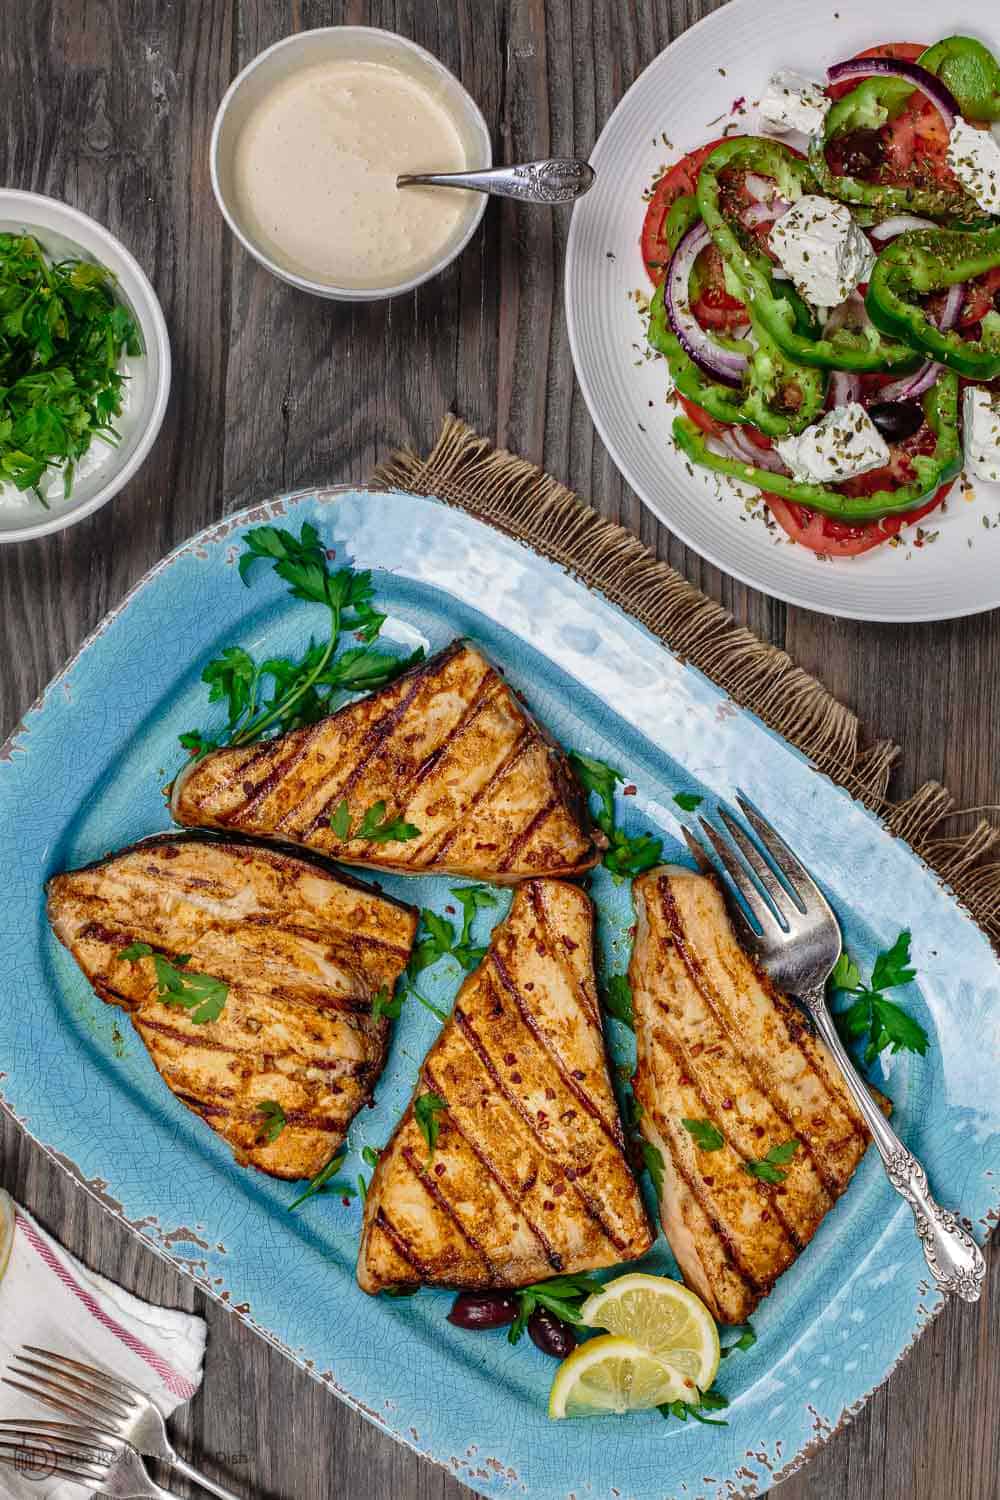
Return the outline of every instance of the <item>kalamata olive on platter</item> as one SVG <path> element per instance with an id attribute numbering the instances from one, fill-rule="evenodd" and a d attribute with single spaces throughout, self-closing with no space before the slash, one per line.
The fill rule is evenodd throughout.
<path id="1" fill-rule="evenodd" d="M 529 1335 L 537 1347 L 548 1355 L 561 1360 L 567 1357 L 576 1346 L 576 1337 L 572 1326 L 558 1318 L 550 1311 L 543 1307 L 536 1307 L 529 1318 L 527 1326 Z"/>
<path id="2" fill-rule="evenodd" d="M 924 420 L 924 412 L 920 400 L 890 401 L 872 404 L 868 409 L 868 415 L 884 439 L 890 443 L 899 442 L 914 435 L 920 428 Z"/>
<path id="3" fill-rule="evenodd" d="M 518 1310 L 517 1299 L 512 1295 L 495 1292 L 491 1293 L 462 1293 L 457 1296 L 447 1317 L 448 1321 L 461 1328 L 473 1330 L 486 1330 L 508 1325 L 513 1322 Z"/>
<path id="4" fill-rule="evenodd" d="M 826 146 L 827 161 L 834 172 L 843 176 L 854 176 L 879 166 L 884 160 L 884 143 L 878 130 L 867 127 L 858 127 L 832 139 Z"/>

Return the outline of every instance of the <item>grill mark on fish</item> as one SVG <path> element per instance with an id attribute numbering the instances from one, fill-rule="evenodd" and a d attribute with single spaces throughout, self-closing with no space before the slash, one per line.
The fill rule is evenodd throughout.
<path id="1" fill-rule="evenodd" d="M 410 708 L 424 681 L 425 673 L 415 677 L 408 690 L 394 707 L 390 708 L 366 728 L 361 738 L 361 744 L 366 748 L 359 755 L 346 779 L 329 795 L 318 813 L 304 831 L 302 836 L 307 838 L 329 821 L 330 811 L 335 801 L 347 800 L 368 766 Z M 287 816 L 280 826 L 287 826 Z"/>
<path id="2" fill-rule="evenodd" d="M 483 784 L 467 801 L 458 819 L 438 837 L 437 843 L 430 842 L 426 851 L 431 859 L 439 859 L 445 856 L 453 845 L 463 825 L 472 813 L 495 789 L 518 763 L 532 746 L 539 742 L 539 736 L 534 726 L 528 721 L 521 728 L 499 764 Z"/>
<path id="3" fill-rule="evenodd" d="M 483 673 L 472 696 L 465 705 L 457 721 L 447 732 L 440 745 L 428 754 L 409 781 L 404 781 L 396 796 L 400 808 L 408 807 L 417 789 L 437 767 L 446 753 L 451 750 L 468 731 L 486 708 L 507 689 L 502 679 L 488 670 Z"/>
<path id="4" fill-rule="evenodd" d="M 269 767 L 259 782 L 254 785 L 252 793 L 245 796 L 245 800 L 226 815 L 225 822 L 239 827 L 252 813 L 280 784 L 306 756 L 316 737 L 319 727 L 317 723 L 301 733 L 301 740 L 282 761 L 272 757 Z M 246 792 L 247 781 L 244 777 L 242 784 Z"/>
<path id="5" fill-rule="evenodd" d="M 572 1076 L 563 1059 L 550 1043 L 527 1006 L 520 991 L 497 951 L 491 947 L 487 960 L 492 966 L 506 993 L 514 1000 L 523 1024 L 549 1058 L 568 1091 L 594 1120 L 615 1149 L 622 1149 L 623 1139 L 602 1115 L 587 1092 L 583 1090 Z"/>
<path id="6" fill-rule="evenodd" d="M 530 1114 L 505 1086 L 487 1050 L 466 1016 L 456 1004 L 453 1013 L 470 1047 L 493 1082 L 496 1092 L 504 1099 L 523 1121 L 542 1155 L 550 1161 L 554 1160 Z M 576 1179 L 570 1179 L 570 1185 L 585 1211 L 601 1231 L 604 1237 L 619 1250 L 627 1248 L 627 1241 L 623 1241 L 616 1231 L 607 1224 L 591 1198 L 584 1191 Z"/>
<path id="7" fill-rule="evenodd" d="M 668 1031 L 663 1031 L 657 1038 L 657 1044 L 669 1053 L 682 1077 L 698 1098 L 704 1117 L 717 1127 L 724 1137 L 726 1146 L 744 1164 L 753 1159 L 732 1138 L 731 1134 L 723 1127 L 725 1123 L 714 1119 L 709 1101 L 692 1067 L 690 1058 L 684 1046 Z M 796 1251 L 800 1252 L 809 1241 L 802 1239 L 795 1224 L 789 1221 L 781 1201 L 776 1195 L 772 1195 L 770 1204 Z M 832 1205 L 832 1199 L 826 1194 L 826 1210 Z M 657 1001 L 658 1009 L 668 1014 L 661 1002 Z"/>
<path id="8" fill-rule="evenodd" d="M 530 1216 L 521 1200 L 505 1179 L 482 1145 L 465 1130 L 455 1116 L 449 1112 L 449 1124 L 462 1138 L 514 1211 L 521 1219 L 537 1241 L 549 1265 L 556 1271 L 562 1271 L 564 1261 L 544 1232 Z M 425 1063 L 424 1074 L 430 1088 L 442 1098 L 448 1098 L 444 1086 L 436 1080 L 431 1070 Z"/>
<path id="9" fill-rule="evenodd" d="M 178 1029 L 165 1023 L 142 1017 L 133 1022 L 140 1031 L 150 1031 L 181 1043 L 187 1048 L 228 1053 L 235 1059 L 259 1057 L 260 1045 L 243 1047 Z M 355 1078 L 362 1082 L 373 1070 L 373 1065 L 361 1059 L 334 1058 L 320 1059 L 292 1048 L 278 1051 L 268 1047 L 266 1055 L 272 1063 L 289 1060 L 337 1077 Z M 257 1040 L 251 1033 L 251 1041 Z"/>
<path id="10" fill-rule="evenodd" d="M 499 865 L 500 872 L 507 872 L 517 856 L 527 845 L 531 838 L 560 805 L 558 797 L 552 797 L 529 821 L 511 841 L 507 854 Z"/>
<path id="11" fill-rule="evenodd" d="M 438 1180 L 428 1173 L 423 1165 L 416 1160 L 414 1151 L 408 1146 L 402 1149 L 402 1156 L 427 1193 L 442 1210 L 464 1240 L 483 1263 L 488 1276 L 495 1278 L 498 1273 L 497 1267 L 475 1235 L 466 1228 L 456 1210 L 444 1193 Z"/>
<path id="12" fill-rule="evenodd" d="M 757 1088 L 767 1100 L 770 1107 L 794 1137 L 799 1140 L 830 1200 L 835 1201 L 842 1189 L 818 1156 L 813 1142 L 794 1123 L 777 1094 L 768 1070 L 761 1070 L 753 1052 L 740 1047 L 729 1015 L 719 996 L 713 993 L 699 961 L 690 948 L 683 921 L 666 877 L 657 880 L 657 891 L 661 898 L 676 950 L 693 985 L 716 1020 L 726 1040 L 730 1042 Z M 819 1081 L 828 1097 L 830 1092 L 803 1049 L 795 1042 L 796 1048 L 809 1070 Z M 852 1136 L 864 1133 L 854 1130 L 852 1121 Z"/>
<path id="13" fill-rule="evenodd" d="M 379 1207 L 375 1222 L 390 1241 L 399 1256 L 411 1266 L 421 1280 L 426 1280 L 430 1273 L 429 1269 L 419 1256 L 414 1246 L 390 1221 L 383 1208 Z"/>
<path id="14" fill-rule="evenodd" d="M 658 1134 L 668 1149 L 676 1175 L 685 1183 L 692 1197 L 704 1214 L 723 1249 L 729 1263 L 744 1283 L 759 1293 L 764 1294 L 773 1283 L 777 1276 L 762 1280 L 753 1274 L 744 1261 L 737 1241 L 715 1212 L 702 1184 L 693 1176 L 678 1152 L 668 1120 L 659 1108 L 654 1106 L 652 1114 L 658 1128 Z"/>
<path id="15" fill-rule="evenodd" d="M 542 931 L 548 952 L 555 957 L 567 979 L 582 1011 L 603 1035 L 600 1013 L 596 1000 L 591 996 L 570 962 L 564 946 L 554 935 L 544 894 L 539 883 L 533 883 L 530 889 L 531 905 Z M 619 1144 L 625 1143 L 622 1134 Z"/>

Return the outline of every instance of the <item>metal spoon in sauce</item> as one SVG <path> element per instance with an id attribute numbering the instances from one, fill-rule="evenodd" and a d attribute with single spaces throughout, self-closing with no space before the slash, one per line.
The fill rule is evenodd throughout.
<path id="1" fill-rule="evenodd" d="M 588 191 L 595 179 L 594 169 L 585 161 L 573 158 L 556 158 L 476 171 L 430 174 L 405 174 L 397 176 L 396 188 L 415 186 L 436 186 L 457 187 L 528 202 L 554 205 L 573 201 Z"/>

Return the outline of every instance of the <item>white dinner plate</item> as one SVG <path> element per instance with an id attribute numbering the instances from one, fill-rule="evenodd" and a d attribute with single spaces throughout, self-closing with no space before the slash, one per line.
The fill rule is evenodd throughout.
<path id="1" fill-rule="evenodd" d="M 1000 607 L 1000 485 L 956 483 L 945 509 L 903 532 L 900 545 L 885 545 L 855 559 L 825 560 L 790 542 L 771 520 L 755 492 L 690 466 L 674 448 L 671 432 L 676 406 L 664 400 L 670 384 L 665 360 L 646 357 L 645 322 L 634 296 L 651 292 L 638 247 L 646 190 L 660 168 L 738 123 L 740 131 L 757 132 L 757 101 L 771 72 L 785 66 L 822 79 L 827 66 L 883 41 L 936 41 L 943 36 L 968 31 L 1000 50 L 1000 11 L 995 0 L 964 0 L 946 13 L 904 0 L 731 0 L 679 37 L 643 72 L 613 113 L 591 156 L 597 183 L 574 210 L 567 251 L 565 289 L 569 334 L 577 377 L 598 432 L 626 480 L 673 534 L 731 575 L 777 598 L 823 612 L 862 619 L 907 622 L 949 618 Z M 733 115 L 732 104 L 743 96 L 747 113 Z"/>

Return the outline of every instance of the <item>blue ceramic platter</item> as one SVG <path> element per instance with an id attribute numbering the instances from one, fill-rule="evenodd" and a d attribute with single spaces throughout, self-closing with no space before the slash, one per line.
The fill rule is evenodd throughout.
<path id="1" fill-rule="evenodd" d="M 561 741 L 624 768 L 638 792 L 621 803 L 626 827 L 662 833 L 666 858 L 686 862 L 676 792 L 701 794 L 705 811 L 742 788 L 823 881 L 863 968 L 908 925 L 919 979 L 900 995 L 933 1038 L 927 1057 L 892 1057 L 878 1080 L 894 1100 L 900 1134 L 923 1156 L 933 1186 L 984 1234 L 1000 1202 L 1000 972 L 988 943 L 936 878 L 865 810 L 620 611 L 520 544 L 432 500 L 353 490 L 298 493 L 230 520 L 181 547 L 142 581 L 45 692 L 0 755 L 0 859 L 6 880 L 0 935 L 0 1091 L 9 1110 L 124 1221 L 377 1424 L 485 1495 L 642 1500 L 755 1493 L 789 1472 L 881 1383 L 938 1308 L 906 1210 L 869 1157 L 813 1242 L 755 1316 L 756 1347 L 723 1362 L 717 1385 L 731 1400 L 726 1428 L 667 1421 L 657 1414 L 553 1424 L 545 1415 L 553 1364 L 526 1340 L 512 1349 L 502 1332 L 471 1334 L 447 1324 L 448 1293 L 369 1300 L 353 1279 L 361 1204 L 323 1195 L 288 1213 L 296 1188 L 235 1167 L 225 1146 L 169 1094 L 122 1014 L 101 1003 L 45 925 L 44 879 L 170 825 L 160 789 L 180 765 L 179 731 L 222 726 L 199 678 L 206 659 L 236 642 L 258 655 L 302 651 L 310 632 L 326 628 L 323 610 L 293 600 L 266 567 L 244 588 L 234 567 L 244 530 L 270 517 L 295 528 L 309 519 L 341 561 L 374 570 L 377 595 L 389 618 L 382 639 L 435 651 L 461 633 L 484 645 Z M 374 1107 L 353 1122 L 346 1176 L 357 1177 L 364 1144 L 384 1144 L 440 1022 L 411 1001 L 400 1018 Z M 593 879 L 603 969 L 625 966 L 630 893 L 602 870 Z M 447 880 L 384 878 L 388 890 L 441 912 L 450 903 Z M 425 975 L 428 998 L 447 1007 L 460 979 L 446 960 Z M 617 1063 L 632 1062 L 632 1036 L 611 1020 L 609 1041 Z M 643 1267 L 674 1272 L 662 1236 Z M 474 936 L 486 939 L 492 913 L 483 913 Z"/>

